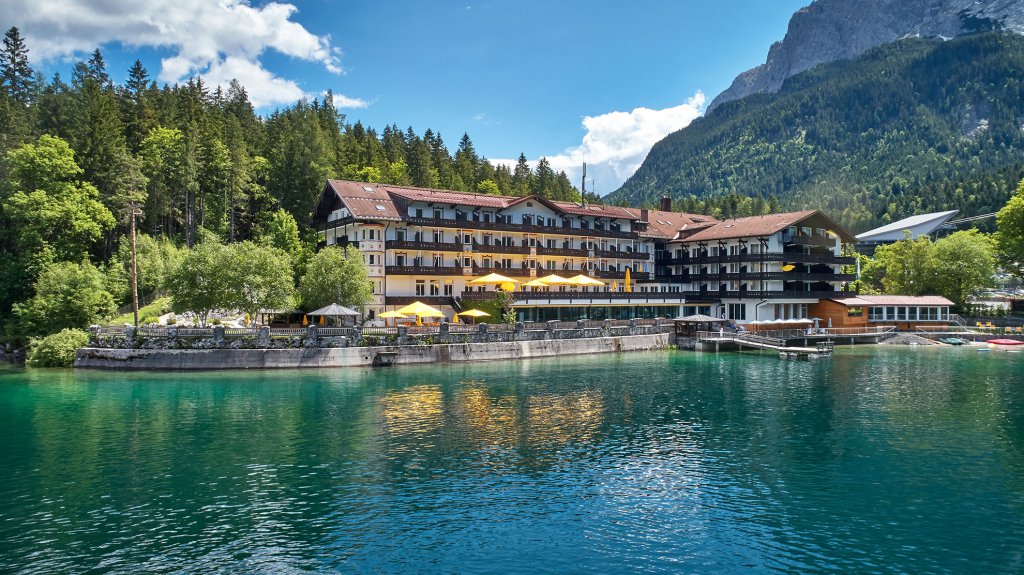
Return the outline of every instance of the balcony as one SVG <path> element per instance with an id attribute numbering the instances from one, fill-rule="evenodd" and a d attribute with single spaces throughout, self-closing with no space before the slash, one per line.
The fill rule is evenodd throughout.
<path id="1" fill-rule="evenodd" d="M 386 243 L 386 249 L 410 250 L 421 250 L 437 252 L 459 252 L 463 251 L 463 244 L 459 243 L 437 242 L 407 241 L 409 240 L 388 240 Z"/>
<path id="2" fill-rule="evenodd" d="M 672 280 L 685 283 L 690 282 L 714 282 L 737 281 L 775 281 L 850 282 L 856 280 L 856 274 L 805 273 L 793 272 L 740 272 L 738 273 L 716 273 L 684 274 L 670 276 Z"/>
<path id="3" fill-rule="evenodd" d="M 525 233 L 536 233 L 600 237 L 609 237 L 629 239 L 635 239 L 639 237 L 637 233 L 633 232 L 606 230 L 601 230 L 526 224 L 521 224 L 473 221 L 454 219 L 443 219 L 410 217 L 405 219 L 408 224 L 428 227 L 502 231 Z"/>
<path id="4" fill-rule="evenodd" d="M 650 253 L 642 252 L 632 252 L 620 250 L 595 250 L 593 258 L 616 259 L 647 260 L 651 259 Z"/>
<path id="5" fill-rule="evenodd" d="M 530 253 L 530 248 L 526 246 L 503 245 L 497 244 L 487 244 L 473 243 L 472 248 L 473 252 L 488 253 L 514 254 L 529 255 Z"/>
<path id="6" fill-rule="evenodd" d="M 830 236 L 810 235 L 796 235 L 782 234 L 782 243 L 805 246 L 832 247 L 836 246 L 836 239 Z"/>
<path id="7" fill-rule="evenodd" d="M 609 301 L 634 303 L 640 305 L 647 303 L 670 303 L 683 304 L 685 299 L 682 292 L 644 292 L 634 291 L 629 293 L 608 291 L 541 291 L 515 292 L 515 302 L 527 302 L 533 300 L 555 300 L 569 304 L 576 304 L 583 303 L 600 305 Z M 463 292 L 461 298 L 463 302 L 472 301 L 485 301 L 494 299 L 495 292 Z"/>
<path id="8" fill-rule="evenodd" d="M 454 303 L 452 296 L 422 296 L 386 296 L 385 301 L 385 305 L 399 305 L 403 306 L 411 304 L 417 301 L 432 306 L 441 306 L 445 305 L 452 306 Z"/>
<path id="9" fill-rule="evenodd" d="M 474 265 L 472 268 L 474 276 L 486 275 L 492 273 L 497 273 L 509 277 L 532 277 L 531 268 L 511 267 L 481 266 Z"/>
<path id="10" fill-rule="evenodd" d="M 462 276 L 464 268 L 460 266 L 459 267 L 437 266 L 420 266 L 413 265 L 409 266 L 386 266 L 385 270 L 387 275 L 407 275 L 428 276 L 432 275 L 439 276 Z"/>
<path id="11" fill-rule="evenodd" d="M 625 271 L 592 270 L 590 271 L 581 271 L 577 273 L 583 273 L 592 277 L 601 279 L 624 280 L 625 278 Z M 652 274 L 645 272 L 635 272 L 631 271 L 631 281 L 646 281 L 652 279 Z"/>
<path id="12" fill-rule="evenodd" d="M 821 299 L 837 297 L 849 297 L 857 295 L 854 291 L 813 291 L 791 290 L 732 290 L 701 290 L 699 291 L 686 291 L 682 292 L 687 298 L 697 300 L 706 300 L 711 299 L 716 300 L 728 298 L 787 299 Z"/>
<path id="13" fill-rule="evenodd" d="M 838 256 L 827 254 L 779 253 L 747 253 L 741 254 L 713 256 L 709 255 L 693 256 L 687 256 L 676 258 L 663 258 L 656 261 L 660 265 L 691 265 L 724 263 L 782 261 L 797 263 L 803 263 L 841 265 L 853 265 L 857 262 L 854 257 Z"/>
<path id="14" fill-rule="evenodd" d="M 585 249 L 559 248 L 551 248 L 538 246 L 535 253 L 539 256 L 543 255 L 554 256 L 577 257 L 590 257 L 590 252 Z"/>

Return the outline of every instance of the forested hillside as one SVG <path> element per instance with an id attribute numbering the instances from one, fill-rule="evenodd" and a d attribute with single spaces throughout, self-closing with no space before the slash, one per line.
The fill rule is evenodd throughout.
<path id="1" fill-rule="evenodd" d="M 538 194 L 555 199 L 578 200 L 579 192 L 543 159 L 532 171 L 522 155 L 516 167 L 495 166 L 477 153 L 469 136 L 463 134 L 452 154 L 440 133 L 386 126 L 381 131 L 348 122 L 333 106 L 331 96 L 300 102 L 264 117 L 256 113 L 242 84 L 210 88 L 198 76 L 183 85 L 158 85 L 137 60 L 122 85 L 113 82 L 99 50 L 73 68 L 70 78 L 41 79 L 29 66 L 29 50 L 15 27 L 6 33 L 0 59 L 0 328 L 9 324 L 13 304 L 31 298 L 42 272 L 64 262 L 87 266 L 84 274 L 100 273 L 117 306 L 127 303 L 123 273 L 129 205 L 138 206 L 141 249 L 169 253 L 208 237 L 226 243 L 270 238 L 282 230 L 296 229 L 306 246 L 314 243 L 307 225 L 314 202 L 329 177 L 499 194 Z M 290 241 L 266 241 L 288 250 Z M 162 287 L 155 284 L 142 287 L 151 294 Z"/>
<path id="2" fill-rule="evenodd" d="M 605 200 L 613 203 L 654 205 L 667 192 L 677 200 L 728 195 L 777 196 L 784 209 L 823 209 L 857 232 L 920 212 L 957 209 L 968 215 L 996 212 L 1004 205 L 1024 173 L 1024 37 L 990 32 L 946 41 L 931 39 L 907 39 L 872 50 L 856 60 L 826 65 L 790 78 L 778 94 L 758 94 L 725 104 L 656 144 L 637 173 Z"/>

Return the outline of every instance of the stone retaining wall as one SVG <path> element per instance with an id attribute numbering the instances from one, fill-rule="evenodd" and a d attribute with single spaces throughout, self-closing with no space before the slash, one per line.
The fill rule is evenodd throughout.
<path id="1" fill-rule="evenodd" d="M 669 332 L 644 335 L 475 343 L 459 343 L 435 345 L 407 345 L 364 347 L 277 349 L 140 349 L 83 348 L 77 351 L 75 367 L 126 370 L 190 370 L 349 367 L 516 359 L 597 353 L 608 353 L 666 348 L 672 343 Z"/>

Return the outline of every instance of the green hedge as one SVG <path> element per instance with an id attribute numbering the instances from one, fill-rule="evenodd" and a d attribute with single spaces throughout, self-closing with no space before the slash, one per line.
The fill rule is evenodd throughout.
<path id="1" fill-rule="evenodd" d="M 31 367 L 72 367 L 77 349 L 87 345 L 89 336 L 85 331 L 74 329 L 65 329 L 57 333 L 41 338 L 33 338 L 30 342 L 26 364 Z"/>

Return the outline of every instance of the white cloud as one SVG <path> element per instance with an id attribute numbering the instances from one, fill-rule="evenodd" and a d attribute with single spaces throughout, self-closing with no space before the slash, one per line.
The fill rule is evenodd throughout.
<path id="1" fill-rule="evenodd" d="M 340 50 L 332 45 L 330 36 L 317 36 L 292 19 L 298 8 L 291 4 L 272 2 L 256 7 L 243 0 L 6 0 L 3 19 L 18 26 L 27 39 L 32 59 L 46 59 L 86 53 L 109 42 L 168 49 L 175 53 L 163 60 L 157 79 L 166 82 L 177 82 L 199 73 L 212 84 L 225 84 L 234 77 L 244 84 L 256 106 L 289 102 L 305 95 L 295 82 L 278 77 L 263 67 L 258 58 L 269 49 L 300 60 L 319 63 L 330 72 L 341 73 Z"/>
<path id="2" fill-rule="evenodd" d="M 332 101 L 336 109 L 359 109 L 368 107 L 371 102 L 358 98 L 353 98 L 340 94 L 333 94 L 333 97 Z"/>
<path id="3" fill-rule="evenodd" d="M 579 187 L 583 161 L 587 163 L 587 190 L 595 189 L 601 196 L 615 190 L 638 169 L 653 145 L 671 133 L 683 128 L 700 115 L 705 102 L 705 95 L 700 91 L 679 106 L 658 110 L 638 107 L 630 112 L 615 111 L 597 116 L 585 116 L 582 123 L 586 132 L 580 145 L 567 148 L 558 154 L 546 156 L 555 172 L 565 171 L 573 184 Z M 507 164 L 514 167 L 516 160 L 491 160 L 496 163 Z M 530 162 L 531 168 L 536 166 L 535 160 Z"/>

